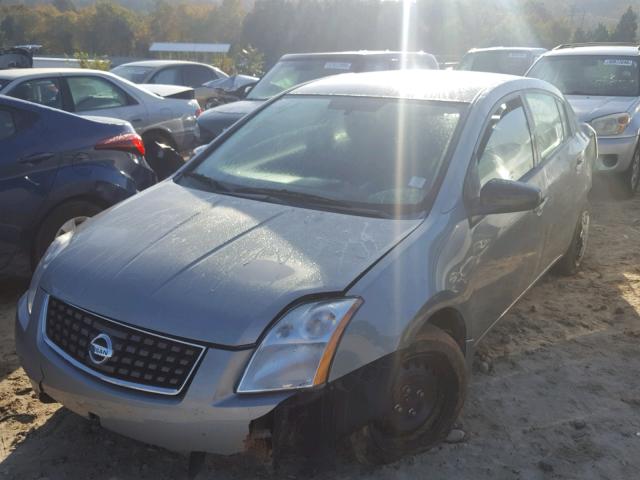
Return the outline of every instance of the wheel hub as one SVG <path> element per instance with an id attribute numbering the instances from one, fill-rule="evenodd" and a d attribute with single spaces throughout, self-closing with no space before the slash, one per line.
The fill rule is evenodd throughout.
<path id="1" fill-rule="evenodd" d="M 392 411 L 388 417 L 387 426 L 397 433 L 410 433 L 423 425 L 432 415 L 436 408 L 439 395 L 438 391 L 437 378 L 431 369 L 426 365 L 414 362 L 404 366 L 402 375 L 397 380 L 392 391 Z"/>

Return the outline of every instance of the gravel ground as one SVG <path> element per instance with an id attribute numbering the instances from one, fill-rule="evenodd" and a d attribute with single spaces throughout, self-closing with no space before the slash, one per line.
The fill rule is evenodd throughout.
<path id="1" fill-rule="evenodd" d="M 594 201 L 592 231 L 588 255 L 582 272 L 573 278 L 545 277 L 486 338 L 477 355 L 467 403 L 459 423 L 466 436 L 461 443 L 443 445 L 425 453 L 382 468 L 367 469 L 345 460 L 314 475 L 320 479 L 349 479 L 360 475 L 373 479 L 540 479 L 640 479 L 640 351 L 640 200 L 615 201 L 602 194 Z M 43 406 L 33 396 L 28 380 L 17 361 L 13 344 L 14 304 L 27 285 L 16 279 L 0 281 L 0 479 L 173 479 L 186 477 L 186 457 L 127 439 L 94 426 L 56 404 Z M 244 479 L 269 476 L 265 470 L 245 457 L 218 458 L 210 456 L 199 478 Z"/>

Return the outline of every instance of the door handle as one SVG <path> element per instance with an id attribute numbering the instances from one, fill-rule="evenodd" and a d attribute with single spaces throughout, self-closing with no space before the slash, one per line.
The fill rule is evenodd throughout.
<path id="1" fill-rule="evenodd" d="M 142 118 L 134 118 L 129 120 L 132 123 L 138 123 L 142 122 Z"/>
<path id="2" fill-rule="evenodd" d="M 535 215 L 541 216 L 546 205 L 548 201 L 548 197 L 545 196 L 542 200 L 541 204 L 535 209 L 534 208 L 534 212 L 537 214 Z"/>
<path id="3" fill-rule="evenodd" d="M 584 163 L 585 159 L 585 158 L 584 154 L 581 154 L 577 156 L 576 163 L 576 167 L 579 167 Z"/>
<path id="4" fill-rule="evenodd" d="M 37 154 L 28 155 L 20 158 L 19 162 L 23 164 L 28 164 L 35 165 L 45 161 L 53 157 L 55 153 L 35 153 Z"/>

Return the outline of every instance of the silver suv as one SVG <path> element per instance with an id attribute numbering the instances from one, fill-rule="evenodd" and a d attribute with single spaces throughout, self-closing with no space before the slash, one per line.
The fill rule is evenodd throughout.
<path id="1" fill-rule="evenodd" d="M 527 73 L 527 76 L 545 80 L 557 86 L 564 94 L 581 121 L 589 123 L 595 130 L 598 137 L 599 155 L 595 167 L 596 171 L 616 174 L 625 193 L 631 195 L 638 190 L 640 182 L 640 153 L 638 146 L 640 127 L 640 48 L 636 45 L 612 44 L 569 44 L 559 46 L 540 57 Z"/>

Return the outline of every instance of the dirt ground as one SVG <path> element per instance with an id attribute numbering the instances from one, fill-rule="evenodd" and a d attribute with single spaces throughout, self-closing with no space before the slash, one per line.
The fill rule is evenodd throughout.
<path id="1" fill-rule="evenodd" d="M 582 272 L 573 278 L 545 277 L 487 337 L 477 356 L 467 404 L 460 421 L 467 438 L 461 443 L 445 445 L 380 469 L 367 469 L 345 460 L 315 476 L 320 479 L 349 479 L 360 475 L 373 479 L 544 479 L 640 479 L 640 289 L 640 198 L 619 202 L 600 192 L 594 201 L 592 231 L 588 253 Z M 33 396 L 27 379 L 18 364 L 13 344 L 14 304 L 27 285 L 23 281 L 0 281 L 0 479 L 48 479 L 89 478 L 93 480 L 186 478 L 186 457 L 124 438 L 96 427 L 57 405 L 41 405 Z M 268 476 L 265 470 L 242 457 L 208 458 L 201 478 L 244 479 Z M 303 478 L 307 475 L 287 474 L 285 478 Z"/>

